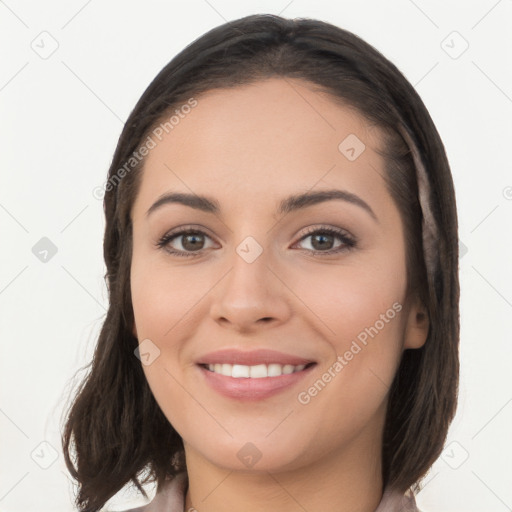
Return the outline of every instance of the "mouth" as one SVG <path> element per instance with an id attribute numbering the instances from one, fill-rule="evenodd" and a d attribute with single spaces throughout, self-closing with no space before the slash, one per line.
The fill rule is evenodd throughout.
<path id="1" fill-rule="evenodd" d="M 203 383 L 224 397 L 237 400 L 250 401 L 262 400 L 291 389 L 307 376 L 317 364 L 316 361 L 293 355 L 265 349 L 246 351 L 242 351 L 234 349 L 224 349 L 204 356 L 195 364 L 202 376 Z"/>
<path id="2" fill-rule="evenodd" d="M 266 364 L 249 366 L 241 365 L 222 364 L 218 363 L 213 365 L 213 370 L 209 370 L 212 365 L 198 365 L 197 367 L 202 375 L 203 381 L 207 386 L 226 398 L 242 401 L 260 401 L 294 388 L 309 375 L 317 363 L 313 362 L 305 365 L 294 365 Z M 300 389 L 306 389 L 304 383 Z"/>

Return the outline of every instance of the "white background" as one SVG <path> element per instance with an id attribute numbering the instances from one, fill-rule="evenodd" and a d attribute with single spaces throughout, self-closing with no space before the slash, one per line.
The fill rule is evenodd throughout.
<path id="1" fill-rule="evenodd" d="M 0 211 L 1 234 L 0 269 L 1 352 L 0 365 L 0 511 L 72 511 L 73 486 L 63 461 L 60 443 L 61 415 L 77 371 L 88 363 L 107 307 L 102 254 L 103 218 L 102 203 L 91 192 L 103 184 L 123 123 L 140 95 L 159 70 L 187 44 L 218 24 L 250 14 L 267 12 L 289 17 L 310 17 L 327 21 L 358 34 L 394 62 L 416 88 L 428 108 L 444 142 L 451 165 L 457 193 L 461 243 L 461 382 L 458 414 L 451 427 L 444 455 L 436 462 L 417 501 L 422 512 L 504 512 L 512 509 L 512 385 L 511 370 L 512 343 L 508 323 L 512 315 L 511 231 L 512 207 L 512 166 L 510 156 L 512 141 L 512 0 L 442 1 L 408 0 L 378 1 L 274 0 L 270 1 L 192 0 L 188 2 L 71 0 L 47 2 L 0 0 L 0 44 L 3 56 L 0 71 L 1 166 Z M 42 237 L 50 238 L 58 252 L 44 264 L 31 250 Z M 122 508 L 145 502 L 127 491 L 110 502 Z M 53 55 L 44 54 L 58 45 Z"/>

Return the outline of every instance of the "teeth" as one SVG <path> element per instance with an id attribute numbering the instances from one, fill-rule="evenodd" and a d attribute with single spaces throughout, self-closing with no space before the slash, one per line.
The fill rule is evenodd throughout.
<path id="1" fill-rule="evenodd" d="M 248 378 L 250 375 L 250 368 L 249 366 L 239 365 L 237 364 L 232 366 L 232 369 L 231 376 L 235 378 L 239 378 L 241 377 Z"/>
<path id="2" fill-rule="evenodd" d="M 270 365 L 261 364 L 253 366 L 224 364 L 209 364 L 208 369 L 215 373 L 235 378 L 255 378 L 274 377 L 289 374 L 303 370 L 306 365 L 295 365 L 268 364 Z"/>
<path id="3" fill-rule="evenodd" d="M 268 375 L 268 370 L 266 365 L 265 364 L 261 364 L 259 365 L 247 367 L 250 369 L 250 377 L 253 378 L 260 378 L 267 377 Z"/>

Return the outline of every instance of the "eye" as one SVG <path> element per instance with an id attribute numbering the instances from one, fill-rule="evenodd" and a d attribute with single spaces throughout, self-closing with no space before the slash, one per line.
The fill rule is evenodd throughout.
<path id="1" fill-rule="evenodd" d="M 309 238 L 311 239 L 310 245 L 312 249 L 307 248 L 306 250 L 312 252 L 314 256 L 323 256 L 338 253 L 352 249 L 356 246 L 356 241 L 354 237 L 344 230 L 328 227 L 314 227 L 309 229 L 305 235 L 300 240 L 300 242 Z M 341 243 L 337 246 L 334 245 L 337 238 Z"/>
<path id="2" fill-rule="evenodd" d="M 168 233 L 165 235 L 156 243 L 157 247 L 161 248 L 174 255 L 188 257 L 196 255 L 204 250 L 204 238 L 212 239 L 202 231 L 197 229 L 190 228 L 186 228 L 175 232 Z M 170 247 L 171 242 L 177 242 L 183 249 Z"/>

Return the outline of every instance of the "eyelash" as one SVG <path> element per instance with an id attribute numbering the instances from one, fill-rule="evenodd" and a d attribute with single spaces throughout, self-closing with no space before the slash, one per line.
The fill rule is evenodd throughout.
<path id="1" fill-rule="evenodd" d="M 333 235 L 343 242 L 343 246 L 325 251 L 303 249 L 311 253 L 314 257 L 318 256 L 322 257 L 351 250 L 356 247 L 357 243 L 355 238 L 349 235 L 346 231 L 329 227 L 310 228 L 298 241 L 298 243 L 309 237 L 316 234 L 324 234 Z M 192 234 L 197 234 L 204 235 L 210 238 L 206 233 L 198 229 L 190 228 L 185 228 L 178 231 L 165 234 L 155 245 L 159 248 L 175 256 L 182 257 L 193 257 L 202 254 L 203 250 L 193 251 L 179 251 L 166 247 L 171 241 L 180 236 Z"/>

